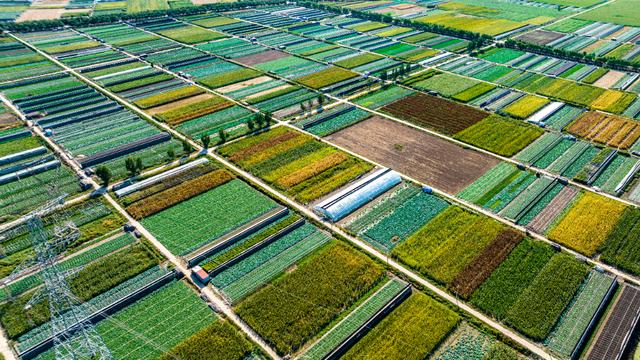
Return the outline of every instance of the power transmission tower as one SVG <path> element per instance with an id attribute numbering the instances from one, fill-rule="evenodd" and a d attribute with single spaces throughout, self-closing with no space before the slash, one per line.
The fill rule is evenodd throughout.
<path id="1" fill-rule="evenodd" d="M 72 221 L 59 221 L 53 224 L 53 228 L 51 232 L 45 228 L 42 218 L 43 214 L 48 214 L 63 201 L 63 195 L 28 215 L 26 222 L 35 256 L 26 263 L 40 270 L 37 274 L 42 279 L 43 287 L 27 303 L 26 309 L 37 303 L 46 299 L 51 316 L 50 327 L 56 360 L 97 359 L 105 360 L 112 359 L 111 353 L 89 319 L 90 312 L 84 303 L 77 298 L 71 291 L 67 279 L 70 273 L 61 269 L 58 263 L 59 255 L 63 253 L 69 245 L 75 242 L 80 237 L 80 232 Z M 20 276 L 21 271 L 17 270 L 9 279 Z"/>

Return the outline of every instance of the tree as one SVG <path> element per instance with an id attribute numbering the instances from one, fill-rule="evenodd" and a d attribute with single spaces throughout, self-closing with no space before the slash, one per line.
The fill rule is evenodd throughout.
<path id="1" fill-rule="evenodd" d="M 266 112 L 263 116 L 264 116 L 263 127 L 268 127 L 270 122 L 271 117 L 272 119 L 272 114 L 270 112 Z"/>
<path id="2" fill-rule="evenodd" d="M 136 159 L 135 164 L 136 172 L 139 174 L 144 168 L 144 166 L 141 158 L 139 157 L 137 158 Z"/>
<path id="3" fill-rule="evenodd" d="M 219 141 L 220 144 L 225 143 L 227 139 L 227 136 L 224 130 L 222 129 L 220 129 L 218 133 Z"/>
<path id="4" fill-rule="evenodd" d="M 320 105 L 320 106 L 324 103 L 325 99 L 323 95 L 319 95 L 317 99 L 318 105 Z"/>
<path id="5" fill-rule="evenodd" d="M 173 148 L 169 148 L 167 151 L 167 155 L 169 159 L 169 160 L 173 160 L 174 159 L 176 155 L 175 156 L 175 152 Z"/>
<path id="6" fill-rule="evenodd" d="M 125 160 L 125 167 L 131 176 L 135 176 L 137 174 L 137 170 L 136 161 L 131 157 L 127 157 Z"/>
<path id="7" fill-rule="evenodd" d="M 106 166 L 102 165 L 102 166 L 97 167 L 96 172 L 95 171 L 97 177 L 101 180 L 104 186 L 108 186 L 110 180 L 112 176 L 110 171 Z"/>
<path id="8" fill-rule="evenodd" d="M 201 141 L 205 149 L 209 148 L 210 142 L 210 137 L 207 133 L 207 135 L 203 135 L 201 138 Z"/>
<path id="9" fill-rule="evenodd" d="M 263 115 L 262 113 L 258 113 L 255 117 L 256 125 L 257 123 L 258 128 L 260 128 L 264 125 L 262 125 L 263 121 Z"/>
<path id="10" fill-rule="evenodd" d="M 255 128 L 255 124 L 253 120 L 254 119 L 249 119 L 247 123 L 248 128 L 250 132 L 254 132 L 253 131 Z"/>
<path id="11" fill-rule="evenodd" d="M 192 152 L 192 147 L 190 143 L 183 139 L 182 144 L 184 152 L 188 153 Z"/>

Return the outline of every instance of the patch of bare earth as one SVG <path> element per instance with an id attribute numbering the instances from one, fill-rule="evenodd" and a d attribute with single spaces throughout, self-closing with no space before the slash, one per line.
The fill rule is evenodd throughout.
<path id="1" fill-rule="evenodd" d="M 42 20 L 46 20 L 59 19 L 66 10 L 62 8 L 44 9 L 33 9 L 29 8 L 20 14 L 20 15 L 15 22 L 20 22 Z"/>
<path id="2" fill-rule="evenodd" d="M 470 150 L 465 149 L 453 143 L 422 131 L 382 117 L 375 116 L 366 120 L 326 137 L 327 140 L 368 158 L 383 165 L 398 171 L 448 193 L 456 193 L 476 180 L 487 171 L 499 163 L 498 159 Z"/>
<path id="3" fill-rule="evenodd" d="M 544 45 L 556 40 L 565 36 L 566 35 L 561 33 L 545 30 L 536 30 L 534 31 L 520 36 L 516 39 L 522 41 L 540 45 Z"/>
<path id="4" fill-rule="evenodd" d="M 263 83 L 267 81 L 274 80 L 268 76 L 259 76 L 261 77 L 254 78 L 236 83 L 216 89 L 216 91 L 224 94 L 225 93 L 236 91 L 241 89 L 245 87 L 251 86 Z"/>
<path id="5" fill-rule="evenodd" d="M 617 82 L 625 76 L 625 73 L 619 71 L 611 70 L 608 72 L 603 76 L 595 82 L 592 84 L 595 86 L 601 87 L 609 89 L 614 86 Z"/>
<path id="6" fill-rule="evenodd" d="M 249 55 L 242 57 L 236 58 L 234 60 L 242 64 L 247 65 L 255 65 L 289 56 L 291 56 L 283 52 L 275 50 L 270 50 L 255 54 Z"/>

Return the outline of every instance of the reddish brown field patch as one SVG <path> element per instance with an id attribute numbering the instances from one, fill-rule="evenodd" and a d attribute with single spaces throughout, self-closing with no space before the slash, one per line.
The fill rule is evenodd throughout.
<path id="1" fill-rule="evenodd" d="M 523 234 L 514 230 L 509 229 L 503 231 L 469 264 L 457 275 L 449 287 L 464 299 L 468 299 L 471 295 L 491 274 L 502 262 L 516 245 L 522 240 Z"/>
<path id="2" fill-rule="evenodd" d="M 419 93 L 414 95 L 401 99 L 383 107 L 382 111 L 386 112 L 396 117 L 409 121 L 418 125 L 427 127 L 443 133 L 451 135 L 459 132 L 487 117 L 489 113 L 476 109 L 472 107 L 455 103 L 441 98 Z"/>
<path id="3" fill-rule="evenodd" d="M 567 131 L 578 136 L 617 148 L 626 149 L 632 146 L 640 136 L 640 122 L 629 119 L 619 116 L 606 114 L 598 112 L 587 112 L 567 127 Z"/>
<path id="4" fill-rule="evenodd" d="M 289 55 L 283 52 L 275 50 L 270 50 L 255 54 L 249 55 L 233 59 L 241 64 L 253 66 L 254 65 L 289 56 Z"/>
<path id="5" fill-rule="evenodd" d="M 535 30 L 535 31 L 519 36 L 517 40 L 536 44 L 541 45 L 545 45 L 566 35 L 561 33 L 551 31 L 543 30 Z"/>
<path id="6" fill-rule="evenodd" d="M 396 170 L 449 193 L 456 193 L 470 184 L 498 163 L 497 159 L 474 151 L 465 149 L 448 141 L 394 121 L 375 116 L 366 120 L 326 137 L 327 140 L 388 167 Z"/>

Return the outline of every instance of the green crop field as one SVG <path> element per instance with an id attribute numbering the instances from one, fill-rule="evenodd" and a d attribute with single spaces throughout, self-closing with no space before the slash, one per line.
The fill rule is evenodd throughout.
<path id="1" fill-rule="evenodd" d="M 379 356 L 388 359 L 425 359 L 456 325 L 460 319 L 459 315 L 452 311 L 446 306 L 427 295 L 418 292 L 406 300 L 395 310 L 377 325 L 351 349 L 344 355 L 344 359 L 368 359 Z"/>
<path id="2" fill-rule="evenodd" d="M 394 249 L 392 253 L 393 257 L 400 260 L 419 272 L 433 278 L 438 281 L 447 284 L 452 281 L 459 272 L 487 245 L 494 239 L 502 228 L 500 224 L 492 220 L 475 215 L 455 206 L 451 206 L 446 210 L 442 212 L 399 246 Z"/>
<path id="3" fill-rule="evenodd" d="M 366 257 L 341 244 L 333 243 L 308 258 L 292 272 L 285 275 L 275 281 L 272 286 L 266 287 L 249 297 L 238 305 L 237 311 L 240 316 L 281 354 L 285 354 L 295 352 L 342 312 L 344 308 L 349 307 L 377 283 L 383 276 L 382 267 L 374 263 Z"/>
<path id="4" fill-rule="evenodd" d="M 247 223 L 275 207 L 275 203 L 240 180 L 234 180 L 169 208 L 142 220 L 143 225 L 149 229 L 167 248 L 175 254 L 183 255 L 217 238 L 234 229 Z M 225 217 L 220 217 L 221 213 L 225 213 Z"/>
<path id="5" fill-rule="evenodd" d="M 542 358 L 630 358 L 640 350 L 631 322 L 616 321 L 620 313 L 633 320 L 640 312 L 627 298 L 640 271 L 640 19 L 639 0 L 556 0 L 324 1 L 318 2 L 211 0 L 70 0 L 59 4 L 13 0 L 0 0 L 0 209 L 0 330 L 13 354 L 22 358 L 55 359 L 57 342 L 50 340 L 52 323 L 77 327 L 75 311 L 53 312 L 50 276 L 57 276 L 58 294 L 72 294 L 87 312 L 115 359 L 342 359 L 519 360 Z M 52 268 L 41 264 L 48 257 L 56 258 Z"/>
<path id="6" fill-rule="evenodd" d="M 543 130 L 535 126 L 522 122 L 494 115 L 489 117 L 454 135 L 454 138 L 489 151 L 508 157 L 517 153 L 543 134 Z"/>
<path id="7" fill-rule="evenodd" d="M 633 0 L 617 0 L 615 1 L 579 15 L 578 18 L 586 20 L 610 22 L 617 24 L 633 26 L 640 26 L 640 10 L 637 6 L 637 3 Z"/>

